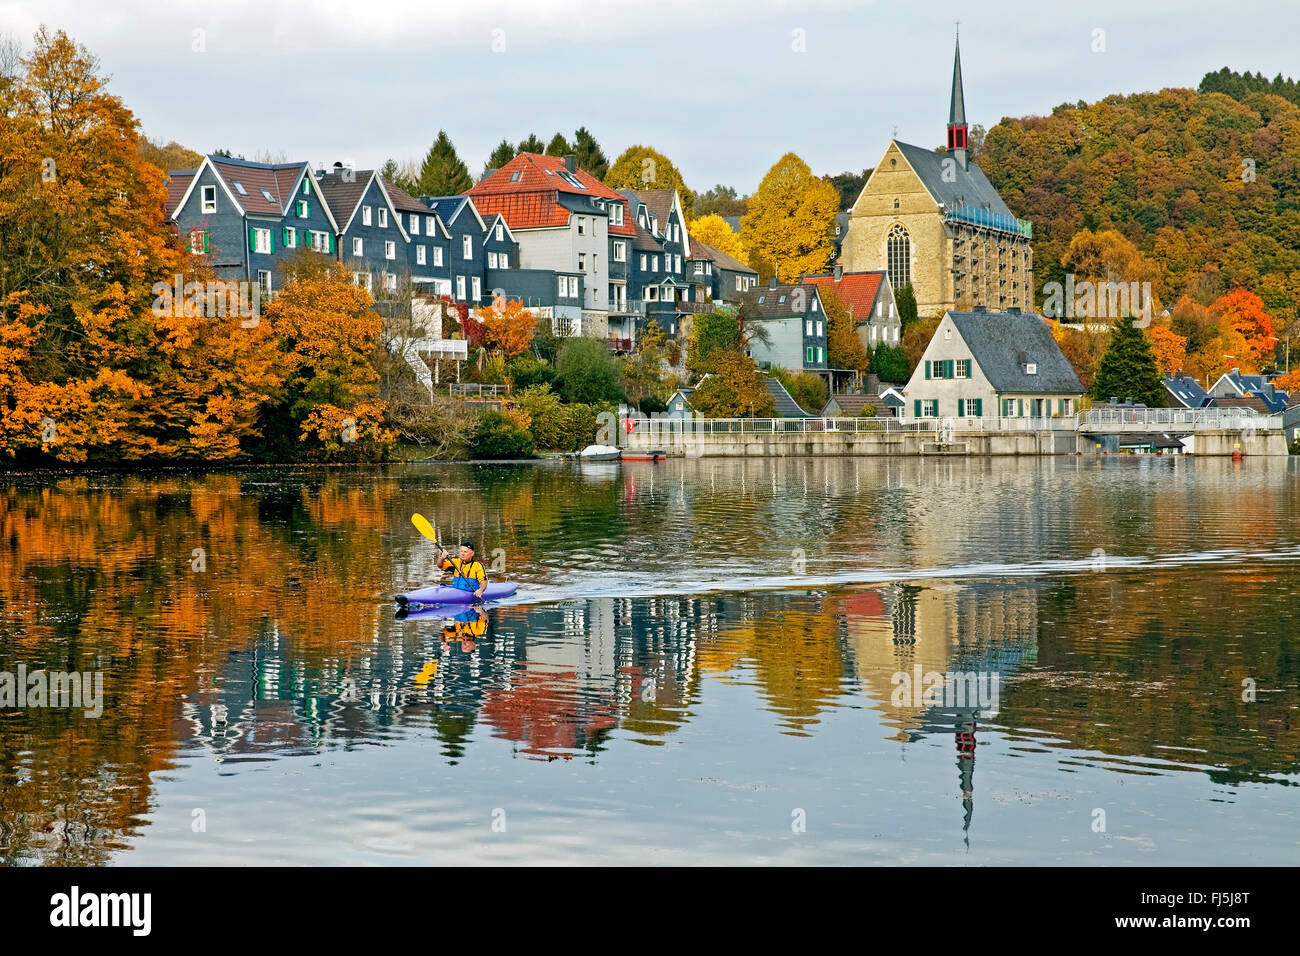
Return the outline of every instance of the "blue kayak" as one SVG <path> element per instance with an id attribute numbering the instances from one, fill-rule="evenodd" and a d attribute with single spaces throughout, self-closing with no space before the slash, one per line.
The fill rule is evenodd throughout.
<path id="1" fill-rule="evenodd" d="M 478 600 L 472 591 L 441 585 L 428 587 L 397 595 L 395 600 L 400 604 L 469 604 Z M 517 584 L 512 582 L 493 582 L 488 584 L 482 600 L 489 601 L 512 596 L 517 592 Z"/>

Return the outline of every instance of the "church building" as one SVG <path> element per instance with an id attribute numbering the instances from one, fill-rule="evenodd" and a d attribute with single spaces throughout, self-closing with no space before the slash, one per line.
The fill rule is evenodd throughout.
<path id="1" fill-rule="evenodd" d="M 1013 215 L 979 167 L 970 160 L 958 42 L 955 55 L 946 154 L 892 140 L 852 208 L 839 262 L 846 273 L 886 269 L 894 290 L 911 283 L 920 317 L 939 316 L 950 310 L 971 310 L 978 306 L 993 312 L 1033 311 L 1032 224 Z"/>

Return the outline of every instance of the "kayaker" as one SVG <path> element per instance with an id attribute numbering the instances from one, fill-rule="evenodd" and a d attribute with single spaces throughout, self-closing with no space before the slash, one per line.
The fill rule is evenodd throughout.
<path id="1" fill-rule="evenodd" d="M 440 551 L 439 566 L 441 570 L 452 570 L 454 574 L 449 586 L 463 590 L 472 591 L 477 599 L 482 599 L 487 586 L 486 574 L 483 565 L 474 558 L 475 551 L 471 541 L 462 541 L 459 550 L 459 557 L 452 558 L 444 548 Z"/>

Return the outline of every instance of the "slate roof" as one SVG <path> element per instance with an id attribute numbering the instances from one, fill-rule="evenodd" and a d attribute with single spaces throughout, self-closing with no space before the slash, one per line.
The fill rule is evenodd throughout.
<path id="1" fill-rule="evenodd" d="M 1205 407 L 1209 404 L 1210 396 L 1192 376 L 1171 376 L 1162 379 L 1166 391 L 1181 407 L 1196 409 Z"/>
<path id="2" fill-rule="evenodd" d="M 950 210 L 963 206 L 971 206 L 1008 216 L 1013 215 L 978 166 L 970 161 L 964 169 L 960 163 L 953 163 L 951 182 L 945 181 L 943 161 L 946 156 L 927 149 L 895 140 L 894 143 L 935 200 Z"/>
<path id="3" fill-rule="evenodd" d="M 801 317 L 807 313 L 812 295 L 819 295 L 815 290 L 804 296 L 804 310 L 794 311 L 794 294 L 802 288 L 799 284 L 787 284 L 774 287 L 762 286 L 750 291 L 747 295 L 759 312 L 763 319 L 774 318 L 783 318 L 797 315 Z"/>
<path id="4" fill-rule="evenodd" d="M 691 259 L 710 259 L 716 267 L 724 270 L 748 273 L 756 276 L 758 271 L 711 245 L 701 242 L 692 235 L 691 240 Z"/>
<path id="5" fill-rule="evenodd" d="M 969 312 L 952 311 L 947 314 L 970 350 L 974 359 L 996 392 L 1067 394 L 1082 394 L 1084 389 L 1076 373 L 1057 345 L 1045 320 L 1035 313 Z M 1036 374 L 1026 374 L 1024 367 L 1028 362 L 1037 366 Z"/>
<path id="6" fill-rule="evenodd" d="M 843 273 L 840 279 L 836 280 L 833 274 L 818 274 L 806 275 L 801 278 L 801 284 L 812 284 L 820 287 L 833 289 L 845 303 L 857 323 L 866 323 L 872 319 L 877 297 L 886 273 L 882 271 Z"/>
<path id="7" fill-rule="evenodd" d="M 370 183 L 373 170 L 353 170 L 348 182 L 343 177 L 341 169 L 333 169 L 316 178 L 316 186 L 335 217 L 339 229 L 346 228 Z"/>
<path id="8" fill-rule="evenodd" d="M 654 189 L 630 190 L 638 199 L 645 203 L 650 213 L 654 215 L 662 226 L 667 224 L 672 207 L 675 190 L 670 188 Z"/>
<path id="9" fill-rule="evenodd" d="M 859 415 L 865 405 L 869 404 L 875 407 L 878 413 L 891 406 L 896 407 L 902 403 L 892 396 L 888 398 L 873 394 L 835 394 L 829 398 L 821 413 L 823 417 L 829 416 L 832 402 L 838 406 L 844 415 L 855 417 Z"/>
<path id="10" fill-rule="evenodd" d="M 248 213 L 259 214 L 283 215 L 294 198 L 293 187 L 301 172 L 308 166 L 304 163 L 280 164 L 263 164 L 227 157 L 209 156 L 210 163 L 222 178 L 243 209 Z M 243 185 L 243 193 L 236 187 L 236 183 Z"/>
<path id="11" fill-rule="evenodd" d="M 196 170 L 169 172 L 165 181 L 167 192 L 166 213 L 170 218 L 175 212 L 196 174 Z"/>
<path id="12" fill-rule="evenodd" d="M 425 214 L 429 213 L 429 207 L 393 183 L 385 177 L 380 177 L 396 211 L 403 212 Z"/>
<path id="13" fill-rule="evenodd" d="M 1262 415 L 1271 414 L 1271 409 L 1258 395 L 1249 394 L 1241 397 L 1213 397 L 1210 407 L 1223 408 L 1251 409 Z"/>
<path id="14" fill-rule="evenodd" d="M 778 380 L 770 376 L 764 375 L 762 381 L 764 386 L 774 398 L 776 407 L 775 416 L 782 418 L 809 418 L 814 416 L 802 409 Z"/>
<path id="15" fill-rule="evenodd" d="M 576 186 L 565 177 L 566 170 L 563 158 L 522 152 L 506 164 L 471 188 L 466 195 L 472 198 L 479 211 L 485 215 L 502 214 L 512 230 L 562 226 L 568 224 L 571 210 L 559 202 L 560 195 L 573 195 L 622 203 L 625 208 L 623 225 L 609 225 L 608 232 L 613 235 L 635 236 L 635 227 L 626 198 L 579 168 L 569 175 L 581 185 Z"/>

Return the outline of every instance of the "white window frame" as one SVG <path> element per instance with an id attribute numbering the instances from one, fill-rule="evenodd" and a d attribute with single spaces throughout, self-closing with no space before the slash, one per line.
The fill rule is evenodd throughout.
<path id="1" fill-rule="evenodd" d="M 321 231 L 310 231 L 311 245 L 311 249 L 316 252 L 323 253 L 327 253 L 329 248 L 328 233 Z"/>
<path id="2" fill-rule="evenodd" d="M 816 336 L 821 337 L 824 333 L 824 327 L 822 321 L 818 320 L 816 323 Z"/>
<path id="3" fill-rule="evenodd" d="M 641 252 L 640 257 L 640 271 L 647 271 L 648 267 L 648 259 L 647 254 Z"/>
<path id="4" fill-rule="evenodd" d="M 388 228 L 388 210 L 382 207 L 378 209 L 378 226 L 381 228 Z"/>
<path id="5" fill-rule="evenodd" d="M 970 379 L 970 364 L 971 360 L 967 359 L 958 359 L 955 363 L 954 377 L 957 379 Z"/>
<path id="6" fill-rule="evenodd" d="M 362 238 L 358 237 L 353 237 L 352 242 L 352 255 L 355 257 L 362 257 L 364 254 L 364 247 Z"/>
<path id="7" fill-rule="evenodd" d="M 488 268 L 495 269 L 497 268 L 498 256 L 496 252 L 487 252 L 487 264 Z"/>
<path id="8" fill-rule="evenodd" d="M 472 236 L 468 235 L 464 235 L 462 238 L 462 258 L 468 260 L 473 258 L 473 245 Z"/>
<path id="9" fill-rule="evenodd" d="M 579 285 L 579 279 L 575 276 L 568 276 L 569 284 L 570 298 L 578 299 L 580 294 Z"/>
<path id="10" fill-rule="evenodd" d="M 938 413 L 937 404 L 937 399 L 923 399 L 921 402 L 921 418 L 932 418 L 937 417 Z"/>
<path id="11" fill-rule="evenodd" d="M 504 270 L 510 268 L 509 261 L 509 254 L 504 252 L 499 254 L 499 268 Z"/>
<path id="12" fill-rule="evenodd" d="M 495 237 L 497 241 L 504 241 L 504 229 L 503 224 L 498 222 L 495 227 Z"/>
<path id="13" fill-rule="evenodd" d="M 396 291 L 397 287 L 397 273 L 385 272 L 383 285 L 386 291 Z"/>
<path id="14" fill-rule="evenodd" d="M 611 204 L 609 212 L 610 212 L 609 221 L 615 225 L 622 225 L 624 221 L 624 207 L 621 201 L 616 201 Z"/>
<path id="15" fill-rule="evenodd" d="M 458 300 L 463 301 L 466 299 L 466 289 L 465 276 L 459 274 L 456 278 L 456 296 Z"/>
<path id="16" fill-rule="evenodd" d="M 579 271 L 586 271 L 586 254 L 579 252 L 577 260 L 577 266 Z"/>
<path id="17" fill-rule="evenodd" d="M 585 235 L 586 218 L 582 216 L 576 217 L 577 227 L 577 234 L 580 236 Z"/>
<path id="18" fill-rule="evenodd" d="M 439 245 L 435 245 L 433 248 L 433 265 L 436 267 L 443 267 L 443 248 Z"/>
<path id="19" fill-rule="evenodd" d="M 409 223 L 410 227 L 409 231 L 411 235 L 420 235 L 420 216 L 413 213 L 409 215 Z"/>
<path id="20" fill-rule="evenodd" d="M 430 215 L 425 217 L 426 221 L 426 226 L 425 233 L 431 237 L 435 235 L 436 228 L 435 221 L 435 217 Z"/>
<path id="21" fill-rule="evenodd" d="M 416 248 L 416 261 L 418 265 L 426 265 L 427 255 L 426 245 L 418 245 Z"/>
<path id="22" fill-rule="evenodd" d="M 296 212 L 298 218 L 309 218 L 308 200 L 298 200 L 296 204 Z"/>
<path id="23" fill-rule="evenodd" d="M 362 213 L 363 225 L 368 226 L 372 226 L 372 207 L 367 206 L 363 206 Z"/>
<path id="24" fill-rule="evenodd" d="M 567 298 L 567 277 L 563 276 L 557 276 L 557 295 L 561 298 Z"/>
<path id="25" fill-rule="evenodd" d="M 813 321 L 809 319 L 805 323 L 805 335 L 809 337 L 813 336 Z"/>
<path id="26" fill-rule="evenodd" d="M 298 231 L 290 226 L 286 231 L 284 244 L 285 248 L 294 249 L 298 248 L 297 240 Z"/>
<path id="27" fill-rule="evenodd" d="M 472 298 L 474 302 L 479 302 L 482 297 L 482 282 L 480 277 L 476 276 L 471 279 Z"/>
<path id="28" fill-rule="evenodd" d="M 272 250 L 272 230 L 255 227 L 255 247 L 253 251 L 258 254 L 271 254 Z"/>
<path id="29" fill-rule="evenodd" d="M 656 254 L 652 256 L 652 271 L 656 272 L 660 271 L 659 266 L 659 256 Z"/>
<path id="30" fill-rule="evenodd" d="M 201 212 L 205 214 L 217 213 L 217 187 L 214 185 L 205 185 L 201 187 Z"/>
<path id="31" fill-rule="evenodd" d="M 269 300 L 272 292 L 272 274 L 270 270 L 257 270 L 257 281 L 261 289 L 261 293 L 263 297 Z"/>
<path id="32" fill-rule="evenodd" d="M 387 240 L 385 242 L 385 258 L 393 261 L 396 257 L 396 245 L 395 241 Z"/>

